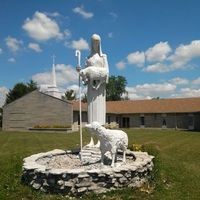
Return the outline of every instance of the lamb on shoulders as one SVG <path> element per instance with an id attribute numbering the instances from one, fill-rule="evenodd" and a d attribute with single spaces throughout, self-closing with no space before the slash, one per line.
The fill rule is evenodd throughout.
<path id="1" fill-rule="evenodd" d="M 81 76 L 84 83 L 85 84 L 87 84 L 89 82 L 91 83 L 94 89 L 98 89 L 103 82 L 107 82 L 108 76 L 108 70 L 105 68 L 98 67 L 92 66 L 88 66 L 90 67 L 85 68 L 80 71 L 80 76 Z M 98 84 L 95 83 L 99 82 L 98 83 Z"/>

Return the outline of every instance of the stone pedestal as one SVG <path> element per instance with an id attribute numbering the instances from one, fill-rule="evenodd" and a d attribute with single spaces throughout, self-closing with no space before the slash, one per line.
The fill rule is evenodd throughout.
<path id="1" fill-rule="evenodd" d="M 127 151 L 127 164 L 122 166 L 120 158 L 115 167 L 111 168 L 109 164 L 102 167 L 98 161 L 92 164 L 86 164 L 84 165 L 80 162 L 78 154 L 79 152 L 66 151 L 60 150 L 55 150 L 44 153 L 41 153 L 33 155 L 24 159 L 22 180 L 25 184 L 29 185 L 35 189 L 45 192 L 67 194 L 73 196 L 77 196 L 82 195 L 89 192 L 101 193 L 126 187 L 139 187 L 149 180 L 151 170 L 153 169 L 153 156 L 148 155 L 146 152 L 139 152 Z M 88 149 L 88 153 L 90 152 Z"/>

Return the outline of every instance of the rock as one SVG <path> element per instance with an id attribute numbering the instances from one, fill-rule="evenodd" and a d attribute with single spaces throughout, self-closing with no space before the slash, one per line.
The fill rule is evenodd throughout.
<path id="1" fill-rule="evenodd" d="M 84 178 L 91 177 L 86 173 L 82 173 L 78 175 L 78 178 Z"/>
<path id="2" fill-rule="evenodd" d="M 65 189 L 65 186 L 63 185 L 58 189 L 63 190 Z"/>
<path id="3" fill-rule="evenodd" d="M 99 186 L 97 187 L 105 187 L 106 185 L 106 183 L 104 182 L 100 182 L 96 184 Z"/>
<path id="4" fill-rule="evenodd" d="M 71 182 L 67 181 L 63 183 L 65 184 L 64 185 L 67 187 L 73 187 L 74 185 L 74 183 L 70 181 Z"/>
<path id="5" fill-rule="evenodd" d="M 48 187 L 49 185 L 47 182 L 47 180 L 44 180 L 43 185 L 44 186 Z"/>
<path id="6" fill-rule="evenodd" d="M 63 180 L 59 180 L 57 183 L 59 186 L 64 185 L 64 181 Z"/>
<path id="7" fill-rule="evenodd" d="M 115 182 L 114 185 L 114 187 L 118 188 L 119 187 L 119 183 L 117 182 Z"/>
<path id="8" fill-rule="evenodd" d="M 91 182 L 84 182 L 86 181 L 79 183 L 74 186 L 78 187 L 89 187 L 91 184 Z"/>
<path id="9" fill-rule="evenodd" d="M 120 178 L 124 176 L 120 173 L 115 173 L 114 176 L 116 178 Z"/>
<path id="10" fill-rule="evenodd" d="M 45 193 L 48 191 L 43 187 L 41 187 L 40 190 Z"/>
<path id="11" fill-rule="evenodd" d="M 78 193 L 82 193 L 87 191 L 87 187 L 80 187 L 82 188 L 78 188 L 77 191 Z"/>
<path id="12" fill-rule="evenodd" d="M 99 176 L 97 177 L 105 177 L 106 175 L 102 173 L 97 175 Z"/>
<path id="13" fill-rule="evenodd" d="M 40 183 L 35 183 L 37 182 L 33 183 L 32 187 L 37 190 L 40 189 L 41 185 Z"/>
<path id="14" fill-rule="evenodd" d="M 94 191 L 98 189 L 97 185 L 93 185 L 89 187 L 88 188 L 89 191 Z"/>
<path id="15" fill-rule="evenodd" d="M 123 177 L 119 179 L 120 184 L 121 183 L 123 183 L 127 182 L 127 178 Z"/>

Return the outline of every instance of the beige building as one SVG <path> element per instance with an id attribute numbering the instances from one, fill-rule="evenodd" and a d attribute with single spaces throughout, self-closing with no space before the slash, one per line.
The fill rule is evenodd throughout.
<path id="1" fill-rule="evenodd" d="M 71 102 L 64 101 L 58 98 L 42 93 L 37 90 L 32 92 L 3 107 L 3 122 L 2 126 L 3 130 L 27 130 L 34 127 L 66 127 L 70 126 L 73 122 L 73 107 Z"/>
<path id="2" fill-rule="evenodd" d="M 194 130 L 200 130 L 200 98 L 178 98 L 174 99 L 170 99 L 148 100 L 139 100 L 117 101 L 110 101 L 106 103 L 106 112 L 107 110 L 106 119 L 107 123 L 115 122 L 119 124 L 119 127 L 125 127 L 130 128 L 128 127 L 143 128 L 174 128 Z M 73 118 L 74 123 L 78 123 L 78 103 L 74 101 L 73 106 L 74 113 Z M 83 116 L 83 123 L 87 123 L 87 104 L 82 104 Z"/>
<path id="3" fill-rule="evenodd" d="M 107 110 L 106 119 L 107 123 L 115 122 L 119 124 L 119 127 L 144 128 L 174 128 L 194 130 L 200 130 L 200 98 L 178 98 L 174 99 L 146 100 L 111 101 L 106 102 L 106 112 Z M 79 102 L 77 101 L 71 102 L 62 100 L 48 95 L 36 90 L 3 107 L 3 130 L 27 130 L 31 128 L 39 126 L 56 127 L 66 127 L 70 126 L 74 129 L 78 128 L 79 120 Z M 83 124 L 87 123 L 87 104 L 82 103 L 82 118 Z"/>

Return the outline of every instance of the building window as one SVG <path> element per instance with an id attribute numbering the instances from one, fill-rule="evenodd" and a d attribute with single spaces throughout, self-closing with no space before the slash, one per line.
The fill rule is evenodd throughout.
<path id="1" fill-rule="evenodd" d="M 145 120 L 144 116 L 141 116 L 141 118 L 140 116 L 141 126 L 144 126 L 145 124 Z"/>
<path id="2" fill-rule="evenodd" d="M 119 117 L 116 117 L 116 123 L 119 124 Z"/>
<path id="3" fill-rule="evenodd" d="M 194 128 L 194 115 L 193 114 L 189 114 L 188 119 L 188 128 L 189 130 L 193 130 Z"/>
<path id="4" fill-rule="evenodd" d="M 111 122 L 111 117 L 109 116 L 107 116 L 107 121 L 109 125 Z"/>

